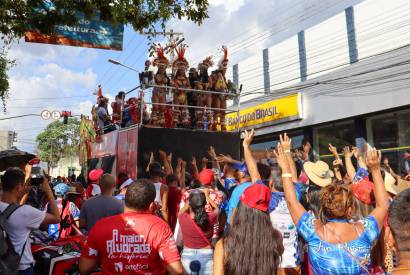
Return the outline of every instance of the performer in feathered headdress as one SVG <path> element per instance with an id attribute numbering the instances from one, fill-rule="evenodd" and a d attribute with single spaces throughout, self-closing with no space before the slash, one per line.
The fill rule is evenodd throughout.
<path id="1" fill-rule="evenodd" d="M 178 88 L 190 88 L 189 78 L 186 76 L 186 72 L 189 66 L 189 64 L 185 57 L 185 52 L 187 47 L 185 44 L 181 44 L 179 47 L 175 48 L 176 53 L 177 57 L 173 62 L 172 67 L 175 74 L 172 80 L 172 84 L 175 88 L 174 91 L 173 100 L 173 104 L 186 106 L 188 105 L 187 96 L 187 91 Z M 185 127 L 189 127 L 190 123 L 190 117 L 189 112 L 187 107 L 174 107 L 173 112 L 173 118 L 175 126 L 181 125 Z"/>
<path id="2" fill-rule="evenodd" d="M 197 89 L 208 90 L 212 89 L 212 80 L 208 73 L 208 69 L 214 64 L 212 60 L 212 56 L 209 56 L 202 61 L 198 66 L 199 74 L 199 80 L 195 88 Z M 197 109 L 196 115 L 197 127 L 201 129 L 213 129 L 213 112 L 209 109 Z M 197 98 L 197 105 L 203 107 L 212 108 L 212 95 L 208 93 L 200 93 Z"/>
<path id="3" fill-rule="evenodd" d="M 223 55 L 218 64 L 218 70 L 213 74 L 214 84 L 214 90 L 223 94 L 213 95 L 213 107 L 220 109 L 226 109 L 227 90 L 228 86 L 225 76 L 228 66 L 228 50 L 226 46 L 222 46 Z M 222 132 L 226 130 L 225 117 L 225 111 L 220 110 L 215 112 L 214 120 L 215 120 L 214 128 L 216 131 L 216 125 L 220 122 Z"/>
<path id="4" fill-rule="evenodd" d="M 165 125 L 165 119 L 164 115 L 165 105 L 156 105 L 155 103 L 166 104 L 166 98 L 167 88 L 154 87 L 152 95 L 152 103 L 154 103 L 152 108 L 151 119 L 151 123 L 152 125 L 164 127 Z M 165 55 L 164 50 L 160 45 L 155 49 L 156 53 L 156 57 L 152 64 L 158 68 L 157 72 L 154 77 L 155 85 L 167 86 L 169 83 L 169 79 L 166 73 L 166 70 L 169 64 L 169 62 Z"/>

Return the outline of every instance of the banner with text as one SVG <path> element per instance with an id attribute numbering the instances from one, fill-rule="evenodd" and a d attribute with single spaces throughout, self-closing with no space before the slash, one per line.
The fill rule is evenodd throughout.
<path id="1" fill-rule="evenodd" d="M 35 30 L 30 30 L 25 33 L 25 41 L 28 42 L 75 46 L 92 48 L 96 48 L 122 51 L 124 26 L 121 23 L 115 26 L 107 22 L 100 20 L 98 14 L 91 20 L 85 18 L 82 14 L 78 13 L 76 15 L 78 21 L 76 26 L 56 25 L 54 35 L 44 35 Z"/>
<path id="2" fill-rule="evenodd" d="M 240 128 L 248 128 L 268 126 L 288 121 L 300 119 L 302 118 L 302 110 L 301 93 L 296 93 L 291 95 L 273 100 L 254 106 L 240 110 L 239 115 L 239 124 L 238 121 L 238 117 L 237 113 L 231 113 L 226 116 L 226 123 L 228 132 L 238 129 L 238 123 Z"/>

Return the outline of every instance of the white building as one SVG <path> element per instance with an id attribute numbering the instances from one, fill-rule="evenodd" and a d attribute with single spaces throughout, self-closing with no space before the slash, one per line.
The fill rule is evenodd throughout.
<path id="1" fill-rule="evenodd" d="M 395 171 L 401 171 L 401 157 L 403 152 L 410 149 L 410 1 L 400 0 L 393 1 L 373 0 L 366 0 L 359 4 L 348 8 L 343 12 L 313 27 L 303 30 L 289 39 L 266 49 L 260 54 L 233 66 L 232 73 L 234 80 L 244 87 L 241 98 L 241 118 L 249 120 L 240 126 L 258 129 L 254 147 L 262 149 L 274 147 L 280 133 L 286 131 L 295 139 L 295 146 L 300 146 L 304 137 L 312 142 L 316 156 L 326 160 L 329 154 L 328 143 L 332 143 L 339 148 L 348 145 L 362 146 L 365 141 L 383 151 L 393 164 Z M 286 101 L 287 96 L 300 93 L 299 100 Z M 275 110 L 269 113 L 260 110 Z"/>
<path id="2" fill-rule="evenodd" d="M 0 131 L 0 151 L 9 149 L 13 146 L 14 134 L 13 136 L 14 132 L 13 131 L 1 130 Z"/>

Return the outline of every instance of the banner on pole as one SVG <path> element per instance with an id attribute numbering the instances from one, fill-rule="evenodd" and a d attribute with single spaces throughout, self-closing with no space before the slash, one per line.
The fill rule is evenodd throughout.
<path id="1" fill-rule="evenodd" d="M 121 51 L 123 44 L 124 25 L 120 24 L 116 26 L 113 25 L 100 19 L 98 14 L 92 19 L 86 19 L 83 14 L 77 13 L 78 22 L 76 26 L 60 25 L 55 25 L 55 34 L 49 35 L 42 34 L 36 30 L 30 30 L 25 33 L 25 41 L 27 42 L 74 46 L 92 48 L 96 48 Z"/>

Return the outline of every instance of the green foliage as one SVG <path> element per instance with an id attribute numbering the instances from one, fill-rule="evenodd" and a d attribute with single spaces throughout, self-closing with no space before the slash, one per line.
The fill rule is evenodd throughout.
<path id="1" fill-rule="evenodd" d="M 59 160 L 64 157 L 68 157 L 78 155 L 80 137 L 79 134 L 80 121 L 76 118 L 69 118 L 68 124 L 64 124 L 60 121 L 56 121 L 49 124 L 44 131 L 39 134 L 36 139 L 38 146 L 38 153 L 41 159 L 49 162 L 50 166 L 56 165 Z"/>
<path id="2" fill-rule="evenodd" d="M 32 29 L 36 29 L 45 34 L 53 34 L 55 24 L 61 24 L 74 26 L 78 23 L 74 12 L 82 12 L 89 19 L 99 12 L 103 20 L 116 24 L 131 24 L 136 31 L 154 31 L 156 25 L 160 24 L 165 30 L 165 23 L 173 18 L 184 19 L 200 24 L 207 18 L 208 0 L 69 0 L 0 0 L 0 31 L 3 35 L 2 38 L 6 43 L 24 36 L 24 32 L 28 29 L 28 25 Z M 41 6 L 41 12 L 38 11 Z M 51 6 L 56 8 L 49 8 Z"/>
<path id="3" fill-rule="evenodd" d="M 10 67 L 14 65 L 14 61 L 8 60 L 6 52 L 4 48 L 0 53 L 0 98 L 2 102 L 3 106 L 3 111 L 6 112 L 6 99 L 8 98 L 9 84 L 8 76 L 7 72 Z"/>

